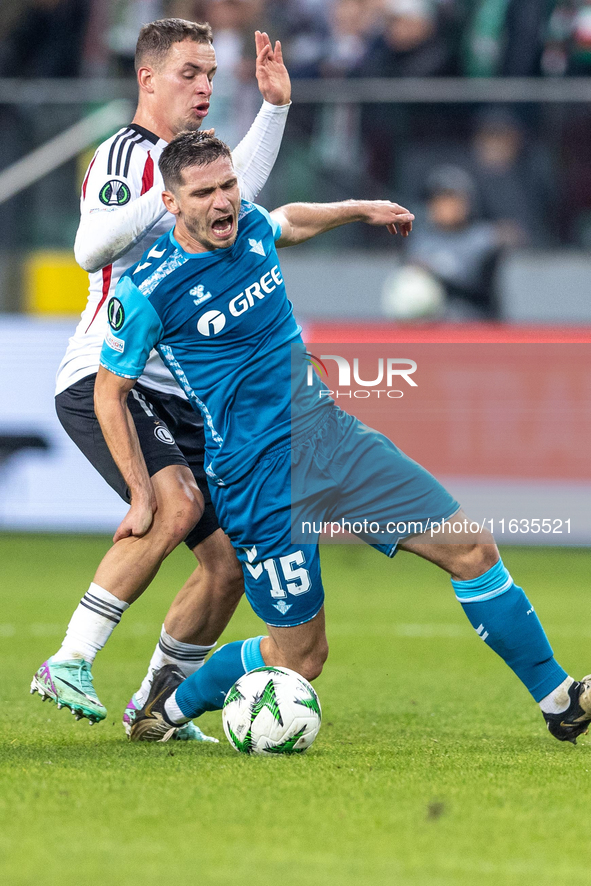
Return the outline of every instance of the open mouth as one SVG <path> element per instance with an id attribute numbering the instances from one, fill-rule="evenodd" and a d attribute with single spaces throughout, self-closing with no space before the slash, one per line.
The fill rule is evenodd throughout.
<path id="1" fill-rule="evenodd" d="M 215 220 L 212 224 L 212 232 L 217 239 L 226 239 L 232 235 L 234 230 L 234 218 L 230 215 Z"/>
<path id="2" fill-rule="evenodd" d="M 195 114 L 201 118 L 205 118 L 207 116 L 209 109 L 209 102 L 203 102 L 193 108 Z"/>

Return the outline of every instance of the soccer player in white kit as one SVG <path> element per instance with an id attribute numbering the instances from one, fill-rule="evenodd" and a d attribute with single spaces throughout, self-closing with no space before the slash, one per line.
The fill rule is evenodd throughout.
<path id="1" fill-rule="evenodd" d="M 128 402 L 154 491 L 156 510 L 152 524 L 139 527 L 124 521 L 71 619 L 61 648 L 36 671 L 30 689 L 94 723 L 105 718 L 106 712 L 93 687 L 91 665 L 126 609 L 144 591 L 157 572 L 163 559 L 184 539 L 200 564 L 179 592 L 168 613 L 145 679 L 128 704 L 122 720 L 128 732 L 148 693 L 154 671 L 166 664 L 176 664 L 188 676 L 201 666 L 229 620 L 243 592 L 242 572 L 230 543 L 217 522 L 203 468 L 204 426 L 155 351 Z M 83 180 L 81 200 L 81 220 L 75 243 L 76 260 L 91 276 L 88 302 L 58 370 L 56 393 L 57 415 L 71 438 L 107 481 L 128 502 L 129 490 L 110 454 L 94 413 L 93 393 L 103 339 L 113 337 L 123 320 L 121 305 L 113 295 L 118 279 L 163 233 L 174 226 L 174 217 L 167 213 L 161 198 L 164 187 L 157 163 L 164 146 L 181 131 L 199 129 L 208 112 L 216 63 L 210 25 L 165 18 L 142 27 L 135 56 L 140 98 L 133 122 L 99 146 Z M 267 35 L 256 32 L 256 75 L 264 102 L 250 130 L 232 154 L 243 194 L 253 200 L 268 178 L 279 149 L 290 102 L 290 83 L 278 42 L 273 47 Z M 207 738 L 190 722 L 177 737 L 200 740 Z M 211 296 L 197 285 L 187 296 L 198 304 Z"/>

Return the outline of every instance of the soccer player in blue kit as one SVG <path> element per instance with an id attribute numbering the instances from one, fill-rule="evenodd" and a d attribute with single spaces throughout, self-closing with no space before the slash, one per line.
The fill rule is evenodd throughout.
<path id="1" fill-rule="evenodd" d="M 305 349 L 284 286 L 275 247 L 295 245 L 339 225 L 360 221 L 409 235 L 414 216 L 390 201 L 350 201 L 332 204 L 290 204 L 270 213 L 241 199 L 228 147 L 213 137 L 195 132 L 178 135 L 162 152 L 160 166 L 166 188 L 163 197 L 166 208 L 176 216 L 176 226 L 122 276 L 109 308 L 110 328 L 105 339 L 95 389 L 95 408 L 107 443 L 131 492 L 131 507 L 118 531 L 139 537 L 149 529 L 154 513 L 154 496 L 133 425 L 127 414 L 127 395 L 142 372 L 152 348 L 156 348 L 191 402 L 205 418 L 207 472 L 216 512 L 242 563 L 247 597 L 256 614 L 267 624 L 268 635 L 230 643 L 215 652 L 201 669 L 186 679 L 172 664 L 161 669 L 131 731 L 132 740 L 166 741 L 186 722 L 207 710 L 221 709 L 227 691 L 243 673 L 264 665 L 289 667 L 311 680 L 318 676 L 328 655 L 317 538 L 293 543 L 292 514 L 313 510 L 313 519 L 359 519 L 360 513 L 382 525 L 420 523 L 425 533 L 403 536 L 393 534 L 365 539 L 390 557 L 400 548 L 435 563 L 450 574 L 454 592 L 478 635 L 509 665 L 539 704 L 551 734 L 560 740 L 575 741 L 591 720 L 591 675 L 577 682 L 558 664 L 532 605 L 505 568 L 491 534 L 480 532 L 454 544 L 434 543 L 427 530 L 433 522 L 466 519 L 459 505 L 432 475 L 401 452 L 392 442 L 337 407 L 316 375 L 310 383 Z"/>

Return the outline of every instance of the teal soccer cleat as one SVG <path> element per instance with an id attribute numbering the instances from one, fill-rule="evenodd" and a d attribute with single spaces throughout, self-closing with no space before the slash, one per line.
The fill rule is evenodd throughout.
<path id="1" fill-rule="evenodd" d="M 36 672 L 31 683 L 31 694 L 38 692 L 44 702 L 48 699 L 56 702 L 58 710 L 66 706 L 77 719 L 86 718 L 90 721 L 91 725 L 100 721 L 106 717 L 107 711 L 98 698 L 94 689 L 91 669 L 89 663 L 82 659 L 77 660 L 54 662 L 50 657 Z"/>
<path id="2" fill-rule="evenodd" d="M 172 737 L 172 740 L 181 741 L 193 741 L 218 743 L 218 739 L 204 734 L 194 723 L 189 721 L 189 722 L 179 727 Z M 135 720 L 136 713 L 141 707 L 134 693 L 123 714 L 123 724 L 126 734 L 130 736 L 132 727 Z"/>

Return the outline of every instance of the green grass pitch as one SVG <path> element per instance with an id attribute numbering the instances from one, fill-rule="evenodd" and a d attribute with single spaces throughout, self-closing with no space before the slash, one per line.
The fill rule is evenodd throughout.
<path id="1" fill-rule="evenodd" d="M 501 661 L 478 639 L 462 613 L 444 573 L 404 553 L 391 562 L 369 548 L 332 546 L 323 550 L 330 658 L 316 686 L 323 706 L 323 727 L 312 750 L 304 756 L 265 759 L 239 756 L 224 739 L 219 712 L 203 717 L 201 726 L 221 739 L 220 745 L 132 745 L 125 740 L 120 721 L 124 705 L 142 677 L 168 603 L 192 567 L 191 554 L 180 549 L 167 561 L 154 585 L 128 613 L 94 666 L 95 684 L 110 713 L 107 720 L 94 728 L 28 693 L 32 672 L 58 646 L 67 621 L 109 542 L 107 538 L 0 535 L 0 759 L 0 879 L 5 886 L 192 883 L 214 886 L 242 883 L 248 886 L 433 886 L 591 883 L 591 852 L 587 824 L 591 799 L 591 737 L 580 738 L 577 748 L 550 738 L 535 703 Z M 591 670 L 589 581 L 591 550 L 505 549 L 505 563 L 530 595 L 564 666 L 578 678 Z M 243 601 L 224 639 L 230 640 L 258 634 L 262 628 Z"/>

